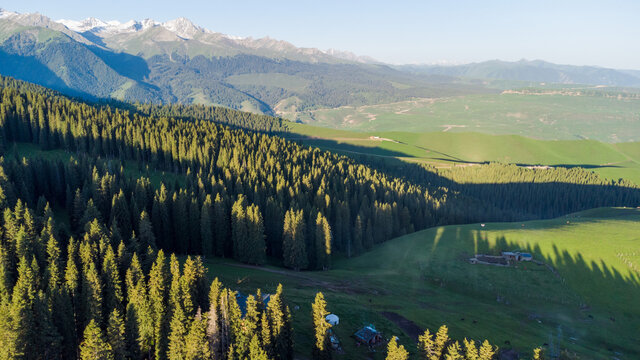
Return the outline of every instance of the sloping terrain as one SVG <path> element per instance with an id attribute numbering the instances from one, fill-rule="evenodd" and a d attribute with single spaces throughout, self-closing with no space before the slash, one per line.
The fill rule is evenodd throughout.
<path id="1" fill-rule="evenodd" d="M 494 79 L 569 84 L 583 84 L 617 86 L 640 86 L 640 77 L 638 73 L 633 71 L 616 70 L 592 66 L 559 65 L 539 60 L 530 61 L 522 60 L 515 62 L 493 60 L 484 62 L 450 66 L 410 65 L 398 67 L 404 70 L 413 71 L 417 73 L 422 73 L 453 76 L 482 79 Z"/>
<path id="2" fill-rule="evenodd" d="M 340 324 L 334 328 L 343 344 L 346 359 L 384 358 L 380 354 L 368 353 L 363 347 L 356 347 L 351 336 L 360 326 L 373 324 L 385 334 L 403 334 L 400 341 L 415 353 L 413 341 L 404 328 L 385 317 L 390 313 L 411 321 L 417 328 L 435 331 L 442 323 L 448 326 L 453 337 L 460 340 L 464 336 L 478 341 L 487 338 L 504 350 L 514 348 L 526 359 L 532 347 L 541 346 L 551 355 L 566 347 L 588 359 L 633 359 L 640 351 L 637 330 L 640 323 L 640 308 L 636 300 L 640 295 L 639 248 L 640 212 L 635 209 L 601 208 L 545 221 L 475 224 L 432 228 L 390 241 L 359 257 L 337 261 L 331 271 L 302 273 L 272 268 L 241 267 L 226 260 L 211 260 L 208 264 L 212 274 L 244 291 L 259 287 L 272 292 L 278 282 L 284 284 L 294 308 L 294 325 L 298 335 L 295 343 L 301 350 L 310 345 L 311 329 L 309 299 L 318 291 L 323 291 L 328 301 L 328 310 L 340 316 Z M 503 250 L 530 251 L 535 260 L 547 264 L 521 263 L 516 267 L 500 267 L 469 264 L 467 259 L 477 253 L 498 254 Z"/>
<path id="3" fill-rule="evenodd" d="M 271 39 L 236 38 L 204 29 L 183 18 L 160 24 L 150 20 L 120 24 L 91 18 L 81 22 L 64 20 L 57 22 L 38 14 L 18 14 L 0 10 L 0 73 L 54 88 L 69 94 L 97 98 L 112 98 L 129 101 L 219 105 L 258 113 L 282 114 L 320 107 L 335 107 L 347 105 L 362 105 L 404 100 L 416 97 L 446 96 L 495 91 L 450 77 L 409 74 L 341 52 L 299 48 L 287 42 Z"/>

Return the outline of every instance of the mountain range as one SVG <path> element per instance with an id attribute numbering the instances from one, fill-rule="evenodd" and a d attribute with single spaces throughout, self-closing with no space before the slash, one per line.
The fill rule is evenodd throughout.
<path id="1" fill-rule="evenodd" d="M 415 97 L 426 97 L 487 91 L 480 86 L 470 85 L 451 77 L 424 75 L 416 76 L 347 52 L 296 47 L 288 42 L 267 38 L 256 39 L 234 37 L 204 29 L 183 18 L 160 23 L 150 19 L 123 23 L 90 18 L 82 21 L 64 20 L 55 21 L 41 14 L 20 14 L 0 9 L 0 73 L 46 86 L 78 96 L 146 102 L 174 102 L 219 105 L 260 113 L 274 114 L 299 111 L 316 107 L 335 107 L 397 101 Z"/>
<path id="2" fill-rule="evenodd" d="M 496 79 L 516 81 L 537 82 L 560 84 L 600 85 L 622 87 L 640 87 L 640 71 L 632 70 L 620 70 L 591 66 L 560 65 L 540 60 L 523 60 L 511 62 L 496 60 L 451 66 L 435 65 L 406 65 L 395 67 L 400 70 L 423 74 L 439 75 L 480 79 Z"/>
<path id="3" fill-rule="evenodd" d="M 212 31 L 199 26 L 183 17 L 161 23 L 151 19 L 123 22 L 90 18 L 83 20 L 53 20 L 38 13 L 22 14 L 0 9 L 0 74 L 36 83 L 76 96 L 88 98 L 111 98 L 127 101 L 218 105 L 248 111 L 273 115 L 294 114 L 317 108 L 331 108 L 386 103 L 416 98 L 439 97 L 498 91 L 475 79 L 499 79 L 561 83 L 598 84 L 617 86 L 640 86 L 640 72 L 557 65 L 538 61 L 509 63 L 497 61 L 457 66 L 392 66 L 348 52 L 331 49 L 300 48 L 288 42 L 269 38 L 241 38 Z"/>

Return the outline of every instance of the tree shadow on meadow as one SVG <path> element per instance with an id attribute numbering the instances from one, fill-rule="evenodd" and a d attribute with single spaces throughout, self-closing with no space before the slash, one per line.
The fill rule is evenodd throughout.
<path id="1" fill-rule="evenodd" d="M 562 243 L 545 244 L 543 249 L 529 235 L 527 240 L 519 241 L 511 240 L 502 235 L 493 236 L 482 229 L 475 230 L 465 227 L 444 227 L 444 232 L 431 239 L 419 240 L 429 260 L 420 260 L 421 278 L 436 285 L 487 304 L 499 304 L 525 313 L 520 321 L 530 322 L 541 321 L 549 330 L 548 338 L 540 338 L 540 346 L 544 341 L 550 354 L 557 354 L 560 348 L 578 346 L 602 353 L 630 355 L 640 353 L 640 344 L 637 333 L 640 323 L 640 273 L 632 258 L 625 258 L 625 249 L 615 249 L 616 244 L 612 242 L 610 253 L 621 261 L 607 263 L 604 256 L 593 251 L 584 253 L 579 248 L 571 251 L 564 248 Z M 469 259 L 477 254 L 500 256 L 503 251 L 531 253 L 533 257 L 533 262 L 517 262 L 507 267 L 468 263 Z M 570 226 L 558 222 L 545 230 L 555 227 Z M 517 231 L 517 224 L 512 230 Z"/>

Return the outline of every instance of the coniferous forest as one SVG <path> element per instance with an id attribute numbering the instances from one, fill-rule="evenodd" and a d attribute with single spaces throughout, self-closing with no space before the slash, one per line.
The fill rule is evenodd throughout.
<path id="1" fill-rule="evenodd" d="M 53 159 L 4 155 L 0 164 L 0 208 L 2 212 L 0 246 L 0 358 L 13 359 L 293 359 L 291 315 L 281 286 L 266 305 L 260 292 L 249 296 L 242 310 L 233 290 L 208 277 L 201 257 L 224 257 L 259 266 L 269 261 L 296 270 L 329 270 L 333 255 L 355 256 L 386 240 L 436 225 L 549 217 L 590 207 L 635 205 L 640 202 L 640 193 L 634 184 L 607 181 L 583 169 L 556 169 L 541 171 L 496 164 L 471 169 L 439 170 L 415 166 L 398 171 L 395 167 L 346 157 L 290 141 L 275 134 L 287 131 L 284 120 L 212 107 L 94 104 L 81 102 L 42 88 L 3 77 L 0 92 L 0 145 L 5 152 L 20 143 L 31 143 L 43 150 L 58 150 L 67 156 Z M 161 181 L 134 176 L 133 168 L 157 174 Z M 330 358 L 319 344 L 313 358 Z M 403 354 L 390 343 L 390 352 Z M 325 326 L 319 314 L 317 326 Z M 441 351 L 428 359 L 439 359 Z"/>

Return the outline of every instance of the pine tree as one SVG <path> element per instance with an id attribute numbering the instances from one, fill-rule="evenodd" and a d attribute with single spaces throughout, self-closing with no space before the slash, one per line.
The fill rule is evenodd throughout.
<path id="1" fill-rule="evenodd" d="M 90 262 L 86 269 L 82 272 L 82 299 L 83 313 L 82 318 L 84 324 L 88 324 L 93 319 L 98 325 L 103 321 L 102 316 L 103 294 L 101 282 L 99 275 L 94 262 Z"/>
<path id="2" fill-rule="evenodd" d="M 433 355 L 433 359 L 439 359 L 443 354 L 447 344 L 449 342 L 448 329 L 446 325 L 442 325 L 439 329 L 435 336 L 434 345 Z"/>
<path id="3" fill-rule="evenodd" d="M 63 352 L 62 345 L 62 338 L 53 322 L 53 315 L 49 306 L 49 302 L 43 291 L 39 291 L 34 303 L 35 332 L 36 336 L 33 340 L 33 345 L 35 349 L 41 349 L 42 357 L 46 359 L 56 357 Z"/>
<path id="4" fill-rule="evenodd" d="M 470 340 L 470 341 L 465 338 L 463 341 L 465 352 L 465 360 L 477 360 L 479 359 L 479 355 L 478 350 L 475 344 L 474 340 Z"/>
<path id="5" fill-rule="evenodd" d="M 206 329 L 206 320 L 202 318 L 200 310 L 199 308 L 195 317 L 191 324 L 189 331 L 185 338 L 185 347 L 184 360 L 207 360 L 211 358 L 210 348 L 207 340 Z"/>
<path id="6" fill-rule="evenodd" d="M 288 307 L 284 304 L 283 293 L 283 288 L 280 283 L 277 288 L 276 293 L 272 295 L 267 307 L 267 312 L 271 329 L 272 338 L 273 358 L 280 360 L 289 360 L 293 357 L 292 344 L 291 321 Z"/>
<path id="7" fill-rule="evenodd" d="M 248 225 L 248 217 L 246 211 L 246 200 L 244 196 L 240 195 L 235 203 L 233 204 L 231 214 L 233 253 L 233 257 L 238 260 L 245 262 L 247 262 L 248 257 L 247 256 L 250 251 Z"/>
<path id="8" fill-rule="evenodd" d="M 215 250 L 216 256 L 225 256 L 229 255 L 228 250 L 229 236 L 230 232 L 229 227 L 229 221 L 225 204 L 220 194 L 217 194 L 214 201 L 213 224 L 215 231 L 216 245 Z"/>
<path id="9" fill-rule="evenodd" d="M 248 358 L 252 360 L 269 360 L 268 356 L 266 352 L 260 345 L 257 334 L 252 337 L 252 338 L 249 345 L 249 356 Z"/>
<path id="10" fill-rule="evenodd" d="M 429 360 L 439 360 L 440 355 L 435 352 L 436 347 L 434 341 L 433 336 L 427 328 L 424 333 L 419 336 L 418 345 L 418 349 L 422 359 Z"/>
<path id="11" fill-rule="evenodd" d="M 163 359 L 166 351 L 166 339 L 168 331 L 167 310 L 166 306 L 167 300 L 166 281 L 168 274 L 166 267 L 166 259 L 162 250 L 159 250 L 155 261 L 149 274 L 149 297 L 152 320 L 153 321 L 154 357 L 159 360 Z"/>
<path id="12" fill-rule="evenodd" d="M 533 360 L 543 360 L 544 358 L 544 354 L 541 348 L 535 348 L 533 351 Z"/>
<path id="13" fill-rule="evenodd" d="M 83 341 L 80 346 L 80 359 L 85 360 L 114 360 L 114 355 L 110 344 L 104 340 L 102 331 L 95 321 L 91 320 L 86 327 L 84 331 Z"/>
<path id="14" fill-rule="evenodd" d="M 152 224 L 146 211 L 142 211 L 139 218 L 138 233 L 138 238 L 142 249 L 146 249 L 149 247 L 156 249 L 156 241 L 155 236 L 153 230 Z"/>
<path id="15" fill-rule="evenodd" d="M 386 360 L 408 360 L 408 353 L 405 349 L 403 345 L 397 345 L 397 337 L 393 336 L 391 340 L 389 341 L 387 349 L 387 353 Z"/>
<path id="16" fill-rule="evenodd" d="M 117 309 L 122 313 L 124 296 L 116 256 L 110 244 L 108 246 L 103 262 L 103 278 L 105 299 L 104 303 L 105 305 L 105 309 Z"/>
<path id="17" fill-rule="evenodd" d="M 214 254 L 214 249 L 217 247 L 214 243 L 214 238 L 212 218 L 213 212 L 213 207 L 211 197 L 211 195 L 207 194 L 204 202 L 201 209 L 200 214 L 200 231 L 201 245 L 198 250 L 201 252 L 204 257 L 212 257 Z"/>
<path id="18" fill-rule="evenodd" d="M 318 213 L 315 224 L 315 238 L 316 242 L 315 246 L 316 250 L 316 260 L 318 269 L 326 270 L 330 268 L 331 264 L 331 252 L 332 240 L 331 229 L 327 220 L 321 213 Z"/>
<path id="19" fill-rule="evenodd" d="M 210 353 L 214 360 L 218 360 L 222 358 L 221 344 L 220 313 L 220 300 L 222 287 L 217 277 L 215 278 L 210 287 L 209 298 L 210 307 L 207 316 L 207 337 L 210 349 Z"/>
<path id="20" fill-rule="evenodd" d="M 261 347 L 265 352 L 268 356 L 272 356 L 273 352 L 273 348 L 272 339 L 271 329 L 266 311 L 264 311 L 261 316 L 260 327 L 260 331 Z"/>
<path id="21" fill-rule="evenodd" d="M 304 218 L 304 214 L 302 210 L 297 211 L 290 209 L 285 215 L 283 234 L 283 255 L 284 265 L 297 271 L 308 267 L 308 260 L 306 246 L 306 242 Z"/>
<path id="22" fill-rule="evenodd" d="M 131 217 L 125 196 L 122 190 L 117 194 L 112 197 L 111 216 L 111 222 L 116 222 L 123 235 L 124 234 L 131 234 L 133 230 L 131 223 Z"/>
<path id="23" fill-rule="evenodd" d="M 116 309 L 114 309 L 109 316 L 107 328 L 107 341 L 111 348 L 113 352 L 113 356 L 115 360 L 122 360 L 127 358 L 126 342 L 125 337 L 125 325 L 124 320 L 120 312 Z"/>
<path id="24" fill-rule="evenodd" d="M 326 302 L 322 293 L 320 291 L 316 296 L 313 304 L 312 305 L 312 316 L 314 327 L 315 341 L 312 354 L 314 359 L 319 360 L 332 359 L 331 344 L 329 336 L 329 330 L 331 326 L 326 320 L 326 316 L 329 314 L 326 309 Z"/>
<path id="25" fill-rule="evenodd" d="M 178 305 L 174 310 L 170 325 L 170 332 L 168 344 L 168 351 L 167 356 L 169 360 L 183 360 L 185 356 L 185 338 L 187 334 L 186 319 L 182 306 Z"/>
<path id="26" fill-rule="evenodd" d="M 464 357 L 462 353 L 462 349 L 461 349 L 459 344 L 457 341 L 447 347 L 446 353 L 445 360 L 464 360 Z"/>
<path id="27" fill-rule="evenodd" d="M 495 348 L 486 340 L 485 340 L 479 349 L 479 360 L 492 360 L 497 352 L 499 348 Z"/>
<path id="28" fill-rule="evenodd" d="M 263 265 L 266 259 L 266 248 L 263 217 L 257 205 L 252 205 L 247 208 L 248 244 L 246 262 L 250 264 Z"/>

